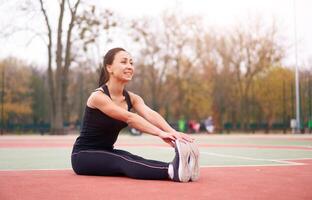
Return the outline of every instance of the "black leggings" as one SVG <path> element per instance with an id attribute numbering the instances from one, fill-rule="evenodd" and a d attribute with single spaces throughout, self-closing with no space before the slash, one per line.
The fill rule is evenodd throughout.
<path id="1" fill-rule="evenodd" d="M 134 155 L 126 151 L 122 150 L 113 149 L 108 151 L 102 150 L 83 150 L 76 153 L 72 153 L 71 159 L 72 167 L 76 174 L 83 175 L 89 175 L 112 176 L 127 176 L 132 178 L 141 179 L 158 179 L 156 180 L 168 179 L 168 169 L 169 163 L 158 161 L 152 160 L 148 160 L 136 155 Z"/>

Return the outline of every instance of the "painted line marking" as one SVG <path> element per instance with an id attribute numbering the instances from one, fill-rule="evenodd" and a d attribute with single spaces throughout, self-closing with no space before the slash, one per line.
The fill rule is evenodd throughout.
<path id="1" fill-rule="evenodd" d="M 305 165 L 302 163 L 294 162 L 290 161 L 286 161 L 287 159 L 280 160 L 274 159 L 269 159 L 255 158 L 243 156 L 238 156 L 234 155 L 224 154 L 209 152 L 201 152 L 201 154 L 216 156 L 218 157 L 233 158 L 247 160 L 258 161 L 275 162 L 283 164 L 294 165 Z"/>
<path id="2" fill-rule="evenodd" d="M 310 145 L 295 145 L 299 147 L 312 148 L 312 146 Z"/>
<path id="3" fill-rule="evenodd" d="M 1 169 L 0 172 L 16 172 L 31 171 L 60 171 L 65 170 L 69 170 L 73 171 L 72 170 L 71 168 L 64 168 L 62 169 Z"/>
<path id="4" fill-rule="evenodd" d="M 290 165 L 288 164 L 267 164 L 263 165 L 259 164 L 261 165 L 203 165 L 199 167 L 202 168 L 228 168 L 226 167 L 230 168 L 237 167 L 237 168 L 242 167 L 284 167 L 305 165 L 303 164 Z"/>

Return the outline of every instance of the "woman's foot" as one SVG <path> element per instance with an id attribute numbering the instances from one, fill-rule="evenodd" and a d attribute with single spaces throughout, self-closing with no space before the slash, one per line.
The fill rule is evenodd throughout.
<path id="1" fill-rule="evenodd" d="M 180 182 L 187 182 L 189 181 L 191 177 L 191 173 L 189 165 L 191 150 L 189 145 L 183 141 L 179 140 L 176 140 L 175 143 L 175 157 L 171 164 L 172 164 L 173 170 L 173 175 L 172 179 L 175 181 Z"/>
<path id="2" fill-rule="evenodd" d="M 191 149 L 191 153 L 189 165 L 191 173 L 191 181 L 195 181 L 198 180 L 200 174 L 199 165 L 199 151 L 197 145 L 196 146 L 195 142 L 191 142 L 193 143 L 189 143 L 190 149 Z"/>

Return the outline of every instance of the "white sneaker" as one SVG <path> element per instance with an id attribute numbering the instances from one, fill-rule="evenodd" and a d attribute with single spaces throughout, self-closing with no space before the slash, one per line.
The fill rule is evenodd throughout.
<path id="1" fill-rule="evenodd" d="M 187 144 L 180 140 L 176 140 L 175 143 L 175 157 L 173 161 L 172 160 L 173 172 L 173 180 L 179 182 L 187 182 L 189 181 L 191 177 L 191 173 L 189 165 L 189 161 L 191 152 L 190 145 Z"/>
<path id="2" fill-rule="evenodd" d="M 191 181 L 195 181 L 199 179 L 200 172 L 199 167 L 199 151 L 197 145 L 196 146 L 195 142 L 191 142 L 193 143 L 188 143 L 190 147 L 191 151 L 191 154 L 190 161 L 189 165 L 191 173 Z"/>

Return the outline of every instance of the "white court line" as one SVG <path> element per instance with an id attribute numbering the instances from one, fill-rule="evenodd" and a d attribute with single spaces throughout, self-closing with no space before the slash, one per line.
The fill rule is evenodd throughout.
<path id="1" fill-rule="evenodd" d="M 283 159 L 285 158 L 281 159 L 277 159 L 280 160 L 312 160 L 312 157 L 308 158 L 295 158 Z"/>
<path id="2" fill-rule="evenodd" d="M 234 158 L 247 160 L 260 161 L 264 161 L 275 162 L 283 164 L 294 165 L 305 165 L 302 163 L 294 162 L 290 161 L 286 161 L 287 159 L 282 160 L 272 159 L 262 159 L 243 156 L 239 156 L 233 155 L 223 154 L 208 152 L 199 152 L 202 154 L 210 155 L 219 157 Z M 264 165 L 267 166 L 269 165 Z"/>
<path id="3" fill-rule="evenodd" d="M 14 171 L 18 172 L 29 171 L 56 171 L 61 170 L 59 171 L 66 170 L 73 170 L 70 168 L 64 168 L 62 169 L 0 169 L 0 172 L 4 172 L 8 171 L 9 172 Z"/>
<path id="4" fill-rule="evenodd" d="M 303 163 L 299 163 L 295 165 L 291 165 L 273 164 L 253 165 L 203 165 L 199 167 L 202 168 L 225 168 L 230 167 L 228 168 L 239 167 L 237 168 L 242 167 L 282 167 L 297 166 L 304 165 Z"/>
<path id="5" fill-rule="evenodd" d="M 310 145 L 298 145 L 295 147 L 303 147 L 308 148 L 312 148 L 312 146 Z"/>

